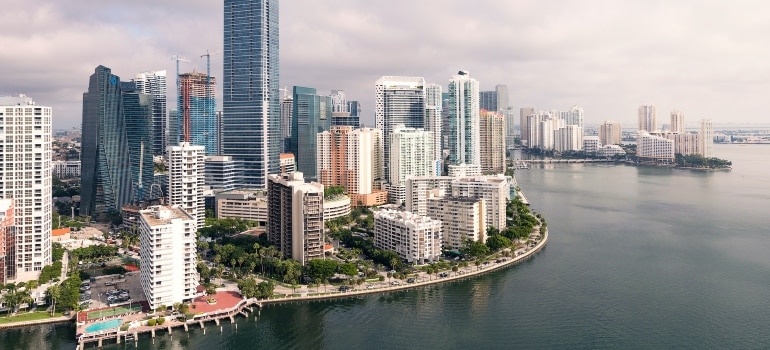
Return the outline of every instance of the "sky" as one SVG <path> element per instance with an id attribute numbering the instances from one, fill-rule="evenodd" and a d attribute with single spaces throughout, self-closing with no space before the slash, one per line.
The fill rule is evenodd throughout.
<path id="1" fill-rule="evenodd" d="M 333 89 L 344 89 L 349 99 L 361 101 L 364 124 L 374 125 L 374 82 L 383 75 L 421 76 L 446 88 L 449 77 L 464 69 L 480 82 L 481 90 L 493 90 L 496 84 L 507 84 L 513 108 L 530 107 L 543 110 L 566 110 L 576 104 L 584 108 L 586 125 L 614 119 L 626 126 L 636 125 L 638 105 L 652 104 L 657 107 L 659 124 L 667 123 L 671 109 L 684 110 L 687 126 L 695 126 L 701 118 L 711 118 L 715 124 L 768 124 L 764 111 L 770 86 L 770 2 L 742 0 L 730 1 L 690 0 L 665 1 L 581 0 L 576 1 L 458 0 L 281 0 L 280 5 L 280 86 L 290 88 L 295 85 L 314 87 L 324 94 Z M 191 61 L 180 63 L 181 73 L 207 69 L 202 53 L 222 51 L 223 1 L 207 0 L 3 0 L 0 25 L 0 95 L 27 94 L 39 104 L 54 107 L 54 129 L 80 127 L 83 94 L 96 65 L 105 65 L 126 81 L 141 71 L 168 70 L 169 101 L 174 101 L 175 53 Z M 211 74 L 218 79 L 222 76 L 222 58 L 214 53 L 211 57 Z"/>

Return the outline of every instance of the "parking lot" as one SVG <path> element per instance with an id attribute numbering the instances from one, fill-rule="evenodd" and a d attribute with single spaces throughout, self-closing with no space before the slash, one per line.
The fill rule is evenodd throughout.
<path id="1" fill-rule="evenodd" d="M 139 280 L 139 272 L 130 272 L 123 275 L 124 279 L 116 275 L 95 277 L 95 281 L 90 282 L 90 289 L 86 292 L 81 292 L 81 296 L 90 291 L 90 299 L 91 303 L 89 309 L 101 308 L 117 304 L 122 304 L 128 302 L 136 302 L 145 300 Z M 129 297 L 125 301 L 121 302 L 121 295 Z"/>

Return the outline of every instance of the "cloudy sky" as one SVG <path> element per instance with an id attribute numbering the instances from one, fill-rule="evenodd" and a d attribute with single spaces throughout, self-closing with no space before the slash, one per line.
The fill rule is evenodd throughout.
<path id="1" fill-rule="evenodd" d="M 424 76 L 428 81 L 446 85 L 448 78 L 462 68 L 481 82 L 482 90 L 492 90 L 496 84 L 508 84 L 512 106 L 564 110 L 577 103 L 584 108 L 587 125 L 615 119 L 629 126 L 636 123 L 636 110 L 640 104 L 656 104 L 660 124 L 674 107 L 683 110 L 690 126 L 707 117 L 718 123 L 769 123 L 764 113 L 770 90 L 770 1 L 639 1 L 395 0 L 282 0 L 280 4 L 280 86 L 306 85 L 324 91 L 344 88 L 349 98 L 362 101 L 365 123 L 373 124 L 374 80 L 383 75 Z M 141 71 L 166 69 L 172 77 L 176 66 L 170 57 L 178 53 L 192 61 L 181 63 L 182 71 L 205 70 L 205 51 L 222 51 L 222 0 L 4 0 L 0 17 L 0 95 L 25 93 L 39 104 L 54 107 L 56 129 L 80 126 L 82 94 L 95 67 L 101 63 L 126 80 Z M 221 56 L 212 55 L 212 75 L 221 78 Z M 169 101 L 173 101 L 175 81 L 169 78 Z"/>

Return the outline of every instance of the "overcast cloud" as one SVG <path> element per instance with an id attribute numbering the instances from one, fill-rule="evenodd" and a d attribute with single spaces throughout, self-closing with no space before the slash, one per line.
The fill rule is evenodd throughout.
<path id="1" fill-rule="evenodd" d="M 767 123 L 765 114 L 770 88 L 770 1 L 524 1 L 484 0 L 466 1 L 438 0 L 282 0 L 280 4 L 280 86 L 307 85 L 325 93 L 332 89 L 344 89 L 349 98 L 362 102 L 365 123 L 373 124 L 374 81 L 382 75 L 420 76 L 446 87 L 448 78 L 462 68 L 481 82 L 482 90 L 492 90 L 496 84 L 508 84 L 512 106 L 565 110 L 576 103 L 584 108 L 587 125 L 607 119 L 617 120 L 628 126 L 634 125 L 639 104 L 656 104 L 660 123 L 666 122 L 672 108 L 684 110 L 689 126 L 706 117 L 717 123 Z M 182 72 L 206 69 L 201 53 L 222 51 L 222 1 L 208 0 L 47 0 L 4 0 L 0 17 L 0 94 L 26 93 L 39 104 L 54 107 L 55 129 L 81 125 L 82 94 L 87 88 L 88 78 L 98 64 L 106 65 L 125 81 L 142 71 L 166 69 L 169 74 L 169 101 L 173 101 L 175 63 L 169 58 L 178 53 L 192 61 L 181 63 Z M 222 56 L 212 55 L 212 75 L 221 80 Z"/>

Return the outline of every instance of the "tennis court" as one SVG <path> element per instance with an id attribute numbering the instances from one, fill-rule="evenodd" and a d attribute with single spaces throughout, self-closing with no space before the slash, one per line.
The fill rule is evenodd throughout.
<path id="1" fill-rule="evenodd" d="M 138 303 L 130 306 L 128 305 L 113 307 L 103 309 L 88 311 L 87 316 L 87 320 L 92 320 L 104 317 L 111 317 L 116 315 L 120 315 L 129 313 L 142 311 L 142 306 Z"/>

